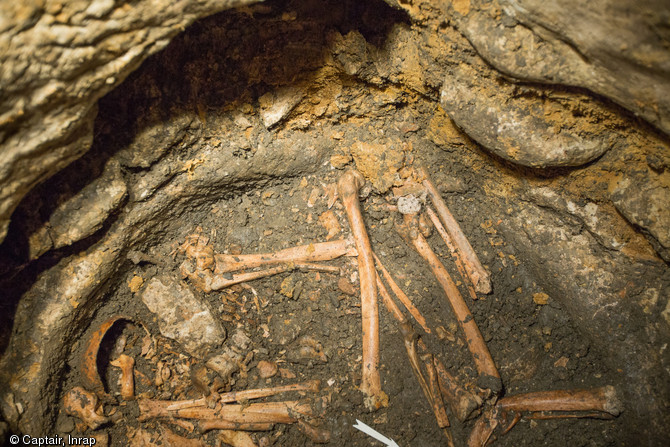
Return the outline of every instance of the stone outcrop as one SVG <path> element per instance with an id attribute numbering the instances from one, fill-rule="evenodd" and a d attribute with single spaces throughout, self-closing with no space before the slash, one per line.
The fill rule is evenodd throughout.
<path id="1" fill-rule="evenodd" d="M 0 82 L 2 89 L 0 101 L 0 240 L 4 239 L 12 212 L 27 192 L 37 184 L 62 169 L 89 149 L 92 138 L 92 126 L 96 113 L 97 100 L 118 85 L 148 57 L 164 48 L 170 40 L 194 21 L 222 10 L 251 2 L 243 0 L 202 0 L 122 2 L 107 0 L 58 2 L 60 1 L 1 2 L 0 7 Z"/>

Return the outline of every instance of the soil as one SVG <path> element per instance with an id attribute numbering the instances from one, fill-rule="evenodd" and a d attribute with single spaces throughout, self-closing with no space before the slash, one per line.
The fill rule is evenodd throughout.
<path id="1" fill-rule="evenodd" d="M 381 307 L 381 377 L 391 405 L 372 414 L 365 410 L 360 386 L 361 332 L 359 295 L 349 296 L 339 287 L 337 275 L 293 272 L 250 283 L 251 289 L 197 293 L 224 322 L 229 333 L 236 327 L 243 328 L 253 341 L 253 358 L 244 377 L 235 376 L 233 391 L 319 379 L 330 400 L 324 424 L 332 433 L 331 445 L 374 446 L 372 439 L 352 428 L 358 418 L 402 445 L 429 446 L 444 445 L 445 440 L 407 362 L 401 336 L 392 317 Z M 605 368 L 598 352 L 576 331 L 556 300 L 534 302 L 533 297 L 544 292 L 495 230 L 497 216 L 480 216 L 469 211 L 471 201 L 487 199 L 473 190 L 444 196 L 492 275 L 494 292 L 475 301 L 467 300 L 499 368 L 507 394 L 566 388 L 586 388 L 616 383 L 618 376 Z M 91 326 L 91 330 L 111 315 L 123 314 L 145 323 L 161 346 L 153 364 L 138 356 L 142 330 L 136 327 L 133 333 L 137 340 L 125 349 L 139 359 L 136 369 L 149 380 L 156 375 L 156 359 L 171 366 L 172 373 L 183 376 L 171 387 L 149 386 L 138 380 L 138 393 L 160 399 L 186 399 L 202 397 L 202 392 L 191 379 L 189 371 L 197 362 L 181 352 L 179 346 L 160 337 L 153 317 L 129 286 L 134 276 L 148 279 L 161 273 L 178 274 L 180 256 L 173 260 L 170 254 L 194 230 L 209 236 L 216 253 L 228 253 L 234 244 L 247 253 L 267 252 L 326 239 L 327 230 L 317 221 L 320 214 L 328 210 L 323 185 L 334 184 L 341 171 L 326 167 L 303 178 L 283 179 L 212 204 L 211 212 L 197 219 L 187 214 L 173 226 L 181 230 L 147 253 L 149 261 L 128 268 Z M 373 192 L 363 201 L 366 222 L 375 251 L 424 315 L 431 328 L 444 327 L 442 340 L 434 334 L 420 334 L 426 343 L 464 384 L 476 382 L 476 372 L 445 296 L 422 259 L 402 240 L 393 227 L 394 214 L 385 209 L 386 197 Z M 565 441 L 571 445 L 616 446 L 626 417 L 613 421 L 593 420 L 523 421 L 496 445 L 557 445 Z M 136 422 L 136 404 L 129 402 L 123 411 L 125 420 L 109 429 L 112 445 L 126 445 L 128 426 L 156 430 L 162 423 L 178 433 L 192 437 L 182 429 L 166 422 Z M 290 355 L 300 337 L 308 335 L 320 342 L 329 361 L 295 362 Z M 295 426 L 278 426 L 269 436 L 278 445 L 313 445 Z M 274 361 L 296 377 L 261 379 L 255 366 L 262 360 Z M 73 348 L 66 390 L 81 382 L 78 366 L 83 346 Z M 433 235 L 429 240 L 455 278 L 460 278 L 440 237 Z M 332 262 L 342 268 L 345 281 L 356 278 L 356 263 L 349 257 Z M 459 446 L 464 443 L 473 423 L 461 424 L 452 417 L 454 436 Z M 332 207 L 343 230 L 337 237 L 349 235 L 348 224 L 339 201 Z M 119 393 L 118 374 L 111 370 L 105 381 L 111 393 Z M 72 426 L 62 412 L 57 426 Z M 308 201 L 316 189 L 320 198 L 309 208 Z M 211 433 L 201 438 L 213 444 L 217 434 Z M 110 345 L 115 341 L 113 333 L 104 342 Z M 430 165 L 437 165 L 438 159 L 424 159 Z M 292 297 L 287 297 L 287 284 L 292 285 Z M 468 295 L 459 279 L 463 296 Z"/>
<path id="2" fill-rule="evenodd" d="M 202 381 L 193 378 L 203 361 L 189 356 L 178 344 L 160 335 L 155 317 L 140 300 L 141 284 L 158 275 L 178 276 L 184 254 L 176 250 L 191 233 L 203 234 L 216 253 L 261 253 L 326 240 L 328 232 L 318 218 L 329 209 L 330 192 L 345 168 L 358 167 L 368 179 L 360 200 L 374 250 L 425 317 L 433 333 L 419 335 L 461 383 L 474 386 L 478 375 L 445 295 L 426 264 L 393 228 L 398 214 L 388 209 L 395 200 L 390 190 L 403 166 L 425 165 L 491 277 L 494 292 L 472 301 L 443 242 L 435 232 L 428 240 L 453 277 L 472 312 L 500 372 L 506 395 L 535 391 L 621 385 L 622 373 L 607 366 L 599 347 L 589 341 L 540 278 L 533 275 L 521 249 L 512 245 L 499 229 L 509 213 L 520 206 L 522 185 L 544 185 L 576 191 L 581 196 L 599 197 L 612 174 L 629 168 L 614 155 L 606 155 L 600 164 L 575 173 L 541 173 L 515 167 L 489 155 L 454 127 L 436 103 L 437 90 L 429 75 L 421 89 L 403 82 L 374 83 L 374 76 L 344 74 L 324 49 L 354 29 L 376 48 L 383 48 L 385 35 L 396 26 L 414 30 L 401 12 L 374 4 L 362 8 L 350 1 L 329 16 L 311 2 L 271 2 L 267 8 L 229 12 L 201 21 L 101 101 L 93 150 L 74 167 L 43 187 L 57 197 L 70 191 L 61 185 L 72 173 L 113 157 L 120 158 L 127 183 L 136 185 L 150 177 L 159 188 L 223 175 L 215 169 L 199 178 L 216 157 L 251 168 L 229 183 L 212 181 L 153 226 L 138 229 L 149 236 L 122 254 L 127 258 L 101 290 L 93 318 L 69 353 L 60 390 L 64 393 L 82 382 L 80 364 L 87 338 L 109 316 L 128 315 L 136 324 L 119 325 L 105 338 L 101 358 L 103 382 L 112 395 L 119 396 L 118 369 L 103 367 L 119 339 L 125 339 L 125 353 L 136 358 L 137 394 L 152 399 L 187 399 L 203 397 Z M 235 391 L 320 379 L 323 388 L 318 394 L 330 398 L 322 426 L 333 434 L 329 445 L 366 446 L 381 445 L 353 427 L 357 418 L 403 446 L 445 446 L 445 439 L 411 370 L 396 322 L 380 304 L 381 377 L 390 405 L 372 413 L 365 410 L 361 391 L 361 323 L 356 260 L 344 257 L 330 263 L 342 268 L 342 274 L 291 272 L 210 293 L 192 290 L 222 322 L 228 334 L 240 327 L 251 339 L 253 356 L 225 389 Z M 621 446 L 630 416 L 625 412 L 614 420 L 584 419 L 523 421 L 494 444 L 501 446 Z M 129 434 L 139 428 L 158 434 L 162 425 L 184 436 L 217 445 L 216 431 L 200 435 L 165 421 L 139 422 L 136 401 L 120 404 L 121 420 L 104 428 L 112 446 L 128 445 Z M 309 99 L 298 103 L 275 128 L 262 124 L 263 95 L 280 85 L 299 85 Z M 254 433 L 254 439 L 280 446 L 313 445 L 295 425 L 275 425 L 273 431 Z M 29 279 L 79 250 L 91 248 L 115 222 L 116 215 L 95 237 L 27 268 Z M 135 139 L 149 124 L 187 121 L 180 132 L 133 148 Z M 302 337 L 310 336 L 320 343 L 328 361 L 298 359 L 295 352 Z M 626 235 L 634 252 L 655 257 L 647 242 L 625 223 L 616 231 Z M 276 151 L 277 175 L 263 175 L 256 161 L 260 149 Z M 59 433 L 91 434 L 60 410 L 54 425 Z M 450 414 L 455 445 L 465 445 L 474 421 L 461 423 Z M 297 168 L 288 168 L 296 153 L 287 148 L 305 146 L 316 154 Z M 284 372 L 267 379 L 260 378 L 257 366 L 260 361 L 276 362 Z M 334 238 L 351 234 L 341 203 L 336 200 L 331 207 L 342 229 Z M 141 355 L 146 328 L 156 342 L 156 356 Z M 373 159 L 364 161 L 357 150 L 356 142 L 377 143 L 381 150 L 365 149 Z M 170 379 L 158 387 L 155 382 L 159 361 L 170 370 Z M 125 214 L 143 200 L 130 192 Z M 253 34 L 262 32 L 267 52 L 258 49 Z M 280 12 L 298 10 L 299 21 Z M 234 43 L 222 50 L 216 46 L 226 39 Z M 247 65 L 236 72 L 240 59 Z M 463 45 L 462 38 L 448 45 Z M 205 381 L 215 380 L 210 370 Z"/>

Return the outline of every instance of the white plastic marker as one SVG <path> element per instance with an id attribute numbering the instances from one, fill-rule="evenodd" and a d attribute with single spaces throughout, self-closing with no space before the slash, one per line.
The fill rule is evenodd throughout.
<path id="1" fill-rule="evenodd" d="M 361 431 L 383 443 L 389 447 L 399 447 L 397 443 L 393 440 L 386 437 L 382 435 L 378 432 L 364 423 L 357 419 L 357 424 L 354 424 L 353 427 Z"/>

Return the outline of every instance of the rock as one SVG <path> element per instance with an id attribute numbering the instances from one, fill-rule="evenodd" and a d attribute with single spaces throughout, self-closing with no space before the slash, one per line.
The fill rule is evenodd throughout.
<path id="1" fill-rule="evenodd" d="M 338 280 L 338 289 L 347 295 L 351 296 L 355 296 L 356 294 L 356 290 L 353 284 L 350 283 L 346 278 L 342 277 Z"/>
<path id="2" fill-rule="evenodd" d="M 662 320 L 661 312 L 643 313 L 645 295 L 627 291 L 631 284 L 638 283 L 661 290 L 668 276 L 665 264 L 646 260 L 634 260 L 620 252 L 607 250 L 587 231 L 580 231 L 562 221 L 555 211 L 528 203 L 520 203 L 500 225 L 499 230 L 506 241 L 515 247 L 520 258 L 532 259 L 531 269 L 538 283 L 551 292 L 551 299 L 557 301 L 584 335 L 601 349 L 611 368 L 619 368 L 622 372 L 622 390 L 627 402 L 626 410 L 634 420 L 646 421 L 644 427 L 636 430 L 637 435 L 652 439 L 670 423 L 670 416 L 662 410 L 670 389 L 670 383 L 660 378 L 665 375 L 662 361 L 665 339 L 657 324 Z"/>
<path id="3" fill-rule="evenodd" d="M 538 305 L 545 305 L 548 303 L 549 297 L 546 293 L 539 292 L 541 293 L 537 293 L 533 294 L 533 301 Z"/>
<path id="4" fill-rule="evenodd" d="M 197 19 L 225 9 L 251 2 L 243 0 L 207 1 L 186 4 L 164 0 L 150 3 L 119 3 L 103 0 L 94 3 L 80 0 L 65 3 L 17 2 L 0 2 L 0 65 L 5 68 L 0 72 L 0 85 L 4 86 L 0 107 L 0 185 L 0 241 L 5 237 L 11 214 L 25 194 L 36 184 L 57 172 L 82 155 L 90 147 L 97 100 L 119 84 L 148 57 L 166 47 L 172 38 Z"/>
<path id="5" fill-rule="evenodd" d="M 302 99 L 305 95 L 304 90 L 294 87 L 284 87 L 272 92 L 267 93 L 259 98 L 261 109 L 260 113 L 264 126 L 269 129 L 276 125 L 286 117 L 291 111 Z"/>
<path id="6" fill-rule="evenodd" d="M 355 161 L 357 170 L 381 193 L 388 191 L 392 186 L 398 186 L 402 184 L 402 180 L 399 175 L 398 171 L 404 166 L 404 157 L 401 151 L 393 150 L 394 143 L 390 142 L 387 145 L 375 143 L 356 142 L 352 146 L 350 150 Z"/>
<path id="7" fill-rule="evenodd" d="M 56 249 L 73 244 L 93 234 L 100 229 L 108 218 L 122 203 L 127 194 L 127 189 L 117 162 L 111 160 L 100 177 L 94 180 L 74 196 L 58 206 L 54 211 L 46 224 L 31 235 L 29 245 L 30 259 L 36 259 L 50 249 Z"/>
<path id="8" fill-rule="evenodd" d="M 276 362 L 262 360 L 258 362 L 257 367 L 260 378 L 265 379 L 270 378 L 276 375 L 278 371 L 278 366 Z"/>
<path id="9" fill-rule="evenodd" d="M 159 277 L 150 279 L 141 296 L 142 300 L 152 313 L 156 314 L 160 331 L 163 336 L 173 339 L 180 343 L 187 352 L 196 357 L 203 358 L 219 347 L 225 339 L 225 331 L 217 322 L 206 305 L 197 299 L 189 289 L 180 283 L 168 277 Z"/>
<path id="10" fill-rule="evenodd" d="M 441 92 L 441 104 L 455 123 L 477 142 L 497 155 L 518 164 L 539 168 L 582 165 L 600 156 L 611 147 L 609 132 L 600 126 L 591 126 L 587 118 L 575 118 L 571 110 L 557 102 L 544 98 L 515 95 L 511 84 L 502 84 L 477 76 L 474 70 L 463 65 L 446 76 Z"/>
<path id="11" fill-rule="evenodd" d="M 504 74 L 526 81 L 582 87 L 608 98 L 647 120 L 665 132 L 670 134 L 670 59 L 668 55 L 668 35 L 655 31 L 666 26 L 670 5 L 665 0 L 643 0 L 631 8 L 628 2 L 617 0 L 596 0 L 592 1 L 566 0 L 548 3 L 541 0 L 470 0 L 451 3 L 452 21 L 484 59 Z"/>
<path id="12" fill-rule="evenodd" d="M 612 200 L 616 208 L 632 223 L 642 229 L 657 252 L 666 262 L 670 262 L 670 188 L 667 184 L 667 176 L 650 173 L 646 175 L 643 174 L 621 180 L 612 194 Z"/>
<path id="13" fill-rule="evenodd" d="M 401 214 L 418 214 L 421 210 L 421 203 L 419 199 L 414 195 L 410 194 L 410 195 L 399 197 L 397 202 L 398 210 Z"/>

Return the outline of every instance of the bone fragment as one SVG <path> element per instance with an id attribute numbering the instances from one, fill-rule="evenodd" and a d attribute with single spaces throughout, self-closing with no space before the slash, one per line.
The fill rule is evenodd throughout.
<path id="1" fill-rule="evenodd" d="M 442 396 L 446 400 L 447 404 L 458 419 L 462 422 L 477 414 L 477 410 L 481 407 L 482 401 L 480 397 L 475 394 L 471 393 L 459 385 L 455 378 L 448 372 L 444 365 L 436 356 L 434 360 L 435 367 L 438 374 L 438 381 Z"/>
<path id="2" fill-rule="evenodd" d="M 227 392 L 219 395 L 218 402 L 223 403 L 241 402 L 260 398 L 267 397 L 289 392 L 310 392 L 315 393 L 320 390 L 320 380 L 311 380 L 305 382 L 281 386 L 240 391 Z M 177 401 L 170 401 L 173 403 L 166 407 L 166 410 L 171 411 L 188 408 L 203 407 L 207 406 L 207 398 L 194 399 Z"/>
<path id="3" fill-rule="evenodd" d="M 434 413 L 439 426 L 443 428 L 447 441 L 448 447 L 453 447 L 453 441 L 451 433 L 448 429 L 449 423 L 439 390 L 439 386 L 436 379 L 434 370 L 428 372 L 428 380 L 425 376 L 421 368 L 417 348 L 417 335 L 412 326 L 406 319 L 399 308 L 391 298 L 391 297 L 380 278 L 377 274 L 377 283 L 378 289 L 385 305 L 391 314 L 395 317 L 398 322 L 410 364 L 417 380 L 430 406 Z M 432 355 L 428 353 L 425 354 L 426 361 L 432 362 Z"/>
<path id="4" fill-rule="evenodd" d="M 361 298 L 363 361 L 361 391 L 366 395 L 365 404 L 368 409 L 375 410 L 388 405 L 388 396 L 381 390 L 381 381 L 378 369 L 379 359 L 379 322 L 375 267 L 370 243 L 365 226 L 358 198 L 358 192 L 364 183 L 363 175 L 354 170 L 349 170 L 342 175 L 338 182 L 338 193 L 346 211 L 358 254 L 358 263 L 360 282 Z"/>
<path id="5" fill-rule="evenodd" d="M 421 168 L 418 171 L 419 175 L 423 177 L 423 183 L 435 207 L 440 218 L 444 223 L 445 227 L 457 249 L 457 254 L 461 257 L 467 273 L 476 289 L 480 293 L 487 294 L 491 292 L 491 285 L 488 273 L 483 267 L 468 240 L 455 219 L 449 210 L 435 186 L 429 177 L 425 169 Z"/>
<path id="6" fill-rule="evenodd" d="M 121 395 L 123 399 L 128 400 L 134 399 L 135 395 L 134 371 L 135 359 L 125 354 L 121 354 L 116 360 L 110 362 L 110 365 L 121 368 Z"/>
<path id="7" fill-rule="evenodd" d="M 301 419 L 297 420 L 297 426 L 299 430 L 305 434 L 313 443 L 320 444 L 326 444 L 330 442 L 331 438 L 331 434 L 328 430 L 314 426 Z"/>
<path id="8" fill-rule="evenodd" d="M 214 273 L 218 275 L 223 273 L 253 268 L 268 265 L 288 263 L 299 263 L 325 261 L 332 260 L 342 256 L 357 256 L 356 250 L 351 239 L 338 240 L 304 245 L 289 248 L 272 253 L 237 255 L 231 255 L 219 254 L 215 255 L 216 265 Z"/>
<path id="9" fill-rule="evenodd" d="M 123 320 L 128 321 L 133 321 L 128 318 L 123 316 L 115 316 L 108 319 L 101 324 L 98 329 L 94 331 L 88 341 L 86 349 L 84 353 L 81 365 L 82 373 L 82 380 L 86 388 L 94 391 L 98 396 L 106 401 L 113 401 L 113 399 L 106 393 L 97 368 L 97 358 L 101 343 L 104 337 L 111 328 L 118 322 Z"/>
<path id="10" fill-rule="evenodd" d="M 91 430 L 95 430 L 105 423 L 109 422 L 109 418 L 105 417 L 102 413 L 102 407 L 98 405 L 98 397 L 93 393 L 87 391 L 80 387 L 75 387 L 66 394 L 63 401 L 65 410 L 68 415 L 74 416 L 82 420 Z"/>
<path id="11" fill-rule="evenodd" d="M 258 423 L 254 422 L 250 423 L 238 423 L 217 419 L 205 419 L 199 421 L 198 427 L 200 432 L 204 433 L 213 430 L 233 430 L 256 431 L 268 431 L 273 429 L 274 424 L 265 422 Z"/>
<path id="12" fill-rule="evenodd" d="M 437 374 L 433 361 L 433 356 L 430 354 L 423 354 L 421 357 L 427 372 L 427 382 L 431 393 L 433 410 L 439 427 L 442 428 L 449 427 L 450 425 L 444 405 L 438 383 Z"/>
<path id="13" fill-rule="evenodd" d="M 478 299 L 477 295 L 471 280 L 467 273 L 465 265 L 461 256 L 458 255 L 458 252 L 451 238 L 440 221 L 436 213 L 427 205 L 426 211 L 433 225 L 444 241 L 453 257 L 457 268 L 461 276 L 472 299 L 474 300 Z"/>
<path id="14" fill-rule="evenodd" d="M 373 253 L 376 262 L 378 267 L 391 289 L 415 320 L 419 323 L 426 333 L 431 333 L 431 331 L 427 324 L 425 319 L 421 313 L 394 280 L 377 255 Z"/>
<path id="15" fill-rule="evenodd" d="M 417 251 L 428 263 L 438 281 L 442 286 L 458 322 L 465 335 L 467 345 L 472 355 L 481 379 L 487 383 L 487 387 L 496 393 L 501 390 L 500 376 L 486 344 L 472 315 L 461 295 L 446 269 L 420 233 L 414 229 L 416 216 L 404 214 L 405 224 L 397 227 L 400 234 L 414 246 Z"/>
<path id="16" fill-rule="evenodd" d="M 229 445 L 236 447 L 257 447 L 256 443 L 254 442 L 252 438 L 249 434 L 242 431 L 228 430 L 221 430 L 218 435 L 220 440 Z"/>

